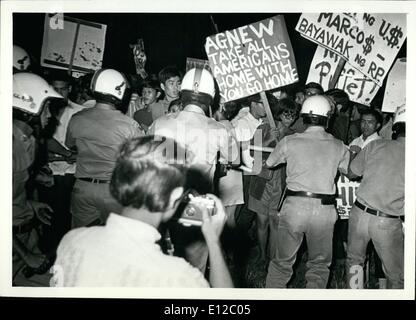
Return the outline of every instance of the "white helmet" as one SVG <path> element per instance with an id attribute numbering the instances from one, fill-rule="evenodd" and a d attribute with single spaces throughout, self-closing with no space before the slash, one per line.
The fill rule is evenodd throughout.
<path id="1" fill-rule="evenodd" d="M 55 91 L 43 78 L 35 74 L 24 72 L 13 74 L 13 107 L 28 113 L 36 115 L 40 114 L 46 100 L 52 98 L 63 98 L 60 94 Z"/>
<path id="2" fill-rule="evenodd" d="M 18 46 L 17 45 L 13 45 L 13 67 L 18 70 L 20 71 L 24 71 L 28 69 L 31 63 L 30 58 L 28 54 L 25 50 Z"/>
<path id="3" fill-rule="evenodd" d="M 116 70 L 112 69 L 101 69 L 96 71 L 92 79 L 91 84 L 91 91 L 95 94 L 99 94 L 103 97 L 107 97 L 113 103 L 118 103 L 122 100 L 126 90 L 128 87 L 128 82 L 124 75 L 120 72 Z"/>
<path id="4" fill-rule="evenodd" d="M 188 71 L 185 75 L 182 81 L 181 87 L 181 91 L 190 91 L 196 94 L 208 94 L 212 99 L 215 95 L 215 88 L 214 81 L 213 77 L 210 72 L 205 69 L 199 68 L 193 68 Z"/>
<path id="5" fill-rule="evenodd" d="M 317 96 L 312 96 L 306 99 L 303 103 L 301 111 L 301 115 L 307 115 L 316 116 L 329 117 L 332 109 L 331 110 L 331 105 L 328 99 L 324 96 L 320 95 L 315 95 Z"/>
<path id="6" fill-rule="evenodd" d="M 393 125 L 397 123 L 401 122 L 405 123 L 406 121 L 405 122 L 406 109 L 406 105 L 402 105 L 397 108 L 394 116 Z"/>

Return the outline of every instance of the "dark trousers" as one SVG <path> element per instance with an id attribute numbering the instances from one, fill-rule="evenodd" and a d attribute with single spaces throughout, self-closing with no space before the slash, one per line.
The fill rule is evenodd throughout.
<path id="1" fill-rule="evenodd" d="M 45 231 L 42 241 L 42 246 L 47 248 L 47 251 L 54 250 L 58 245 L 63 236 L 71 229 L 71 215 L 70 211 L 71 195 L 75 180 L 74 174 L 67 174 L 65 175 L 54 175 L 54 185 L 51 187 L 39 187 L 39 195 L 40 201 L 47 203 L 54 211 L 52 215 L 51 227 Z"/>

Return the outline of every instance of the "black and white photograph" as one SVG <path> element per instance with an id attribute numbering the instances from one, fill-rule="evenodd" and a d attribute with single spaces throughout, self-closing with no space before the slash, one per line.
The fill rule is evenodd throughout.
<path id="1" fill-rule="evenodd" d="M 82 1 L 2 1 L 1 6 L 1 80 L 3 168 L 0 265 L 0 295 L 27 297 L 111 297 L 215 299 L 415 299 L 415 170 L 414 129 L 405 123 L 416 117 L 414 105 L 416 5 L 414 1 L 337 1 L 198 1 L 191 5 L 184 1 L 122 2 Z M 237 313 L 251 312 L 247 306 L 234 305 Z M 173 304 L 168 314 L 180 314 Z"/>

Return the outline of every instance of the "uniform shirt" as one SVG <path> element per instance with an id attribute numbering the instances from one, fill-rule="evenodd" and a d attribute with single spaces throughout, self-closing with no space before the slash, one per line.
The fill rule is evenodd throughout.
<path id="1" fill-rule="evenodd" d="M 139 136 L 143 134 L 137 122 L 117 110 L 94 107 L 92 108 L 83 110 L 74 115 L 69 122 L 67 134 L 66 145 L 70 148 L 76 144 L 78 153 L 77 157 L 76 178 L 83 177 L 110 180 L 115 164 L 120 146 L 128 139 Z"/>
<path id="2" fill-rule="evenodd" d="M 32 128 L 25 123 L 14 119 L 13 122 L 13 140 L 12 144 L 13 154 L 12 156 L 13 160 L 12 166 L 13 176 L 12 189 L 13 187 L 13 225 L 20 225 L 31 220 L 34 216 L 34 212 L 27 202 L 26 191 L 26 183 L 29 178 L 29 174 L 28 170 L 34 161 L 35 153 L 35 147 L 36 141 L 32 134 Z"/>
<path id="3" fill-rule="evenodd" d="M 67 287 L 76 286 L 80 287 L 85 286 L 95 287 L 99 286 L 114 287 L 209 287 L 208 283 L 198 269 L 194 268 L 182 258 L 165 255 L 156 243 L 161 237 L 159 233 L 154 227 L 140 221 L 114 214 L 110 214 L 105 226 L 75 229 L 66 234 L 59 246 L 57 252 L 57 257 L 54 268 L 55 272 L 53 279 L 54 286 L 62 286 Z"/>
<path id="4" fill-rule="evenodd" d="M 204 174 L 212 180 L 214 176 L 218 150 L 221 156 L 219 160 L 228 161 L 234 161 L 237 156 L 235 142 L 227 131 L 224 125 L 211 118 L 206 117 L 202 109 L 194 105 L 188 105 L 181 112 L 174 114 L 169 114 L 156 120 L 150 128 L 149 133 L 174 139 L 178 143 L 186 147 L 194 155 L 194 167 L 198 168 Z"/>
<path id="5" fill-rule="evenodd" d="M 84 105 L 79 105 L 72 102 L 68 100 L 68 106 L 65 107 L 59 119 L 58 118 L 59 123 L 53 136 L 54 139 L 58 142 L 64 147 L 68 149 L 65 143 L 66 135 L 69 122 L 73 115 L 78 112 L 86 108 Z M 53 175 L 57 175 L 74 174 L 76 169 L 76 163 L 69 163 L 65 161 L 55 161 L 48 164 L 53 173 Z"/>
<path id="6" fill-rule="evenodd" d="M 281 163 L 287 163 L 287 177 L 286 181 L 288 189 L 295 191 L 303 191 L 326 194 L 335 194 L 335 188 L 334 180 L 339 169 L 344 174 L 348 172 L 349 156 L 349 152 L 347 148 L 340 140 L 336 139 L 330 134 L 326 133 L 323 127 L 313 126 L 306 129 L 304 133 L 297 133 L 286 137 L 281 140 L 270 155 L 266 162 L 267 166 L 273 167 Z"/>
<path id="7" fill-rule="evenodd" d="M 356 193 L 358 201 L 382 212 L 393 215 L 404 215 L 404 194 L 405 172 L 405 138 L 400 138 L 397 140 L 387 140 L 381 139 L 370 143 L 366 148 L 361 151 L 351 163 L 350 169 L 355 175 L 363 177 L 360 185 Z"/>
<path id="8" fill-rule="evenodd" d="M 149 105 L 152 116 L 153 121 L 163 116 L 168 113 L 168 112 L 170 101 L 166 100 L 166 96 L 165 99 L 161 100 L 158 101 L 150 106 Z"/>

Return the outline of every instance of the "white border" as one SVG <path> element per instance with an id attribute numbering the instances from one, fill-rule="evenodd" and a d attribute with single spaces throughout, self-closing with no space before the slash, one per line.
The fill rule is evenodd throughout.
<path id="1" fill-rule="evenodd" d="M 140 12 L 231 12 L 274 12 L 278 13 L 291 12 L 317 12 L 325 10 L 327 12 L 374 12 L 408 13 L 407 36 L 407 93 L 414 92 L 416 70 L 415 65 L 416 49 L 415 42 L 416 20 L 416 6 L 414 1 L 289 1 L 263 0 L 243 0 L 229 1 L 219 0 L 193 1 L 191 7 L 189 1 L 173 0 L 136 1 L 132 0 L 112 2 L 107 0 L 75 1 L 50 1 L 1 1 L 1 32 L 0 97 L 1 105 L 0 110 L 1 146 L 3 155 L 0 159 L 2 175 L 0 181 L 1 185 L 0 200 L 2 211 L 0 218 L 0 287 L 0 295 L 6 296 L 45 297 L 82 297 L 153 298 L 190 299 L 245 299 L 249 300 L 326 299 L 330 300 L 347 299 L 415 299 L 415 218 L 416 208 L 415 185 L 416 181 L 415 154 L 415 126 L 408 125 L 406 156 L 406 227 L 405 250 L 405 288 L 401 290 L 342 290 L 328 289 L 324 290 L 294 289 L 279 290 L 275 289 L 207 289 L 107 288 L 20 288 L 11 287 L 11 258 L 7 262 L 7 257 L 11 257 L 11 204 L 12 194 L 11 188 L 12 178 L 11 157 L 12 151 L 11 126 L 12 68 L 12 12 Z M 416 110 L 415 95 L 407 94 L 407 119 L 416 119 Z"/>

